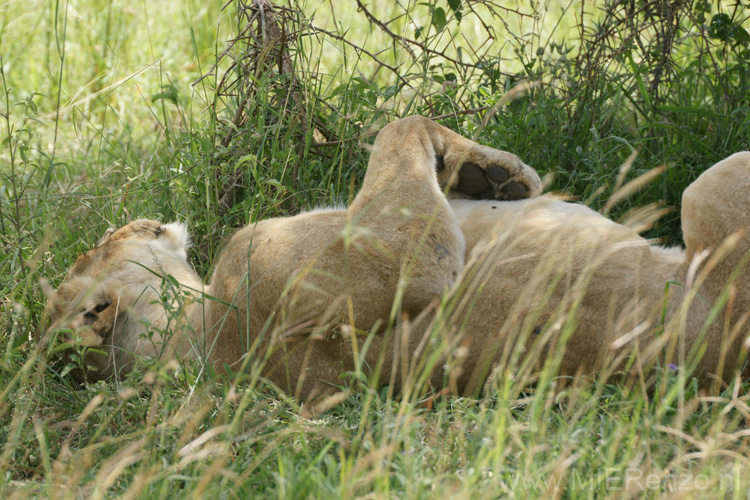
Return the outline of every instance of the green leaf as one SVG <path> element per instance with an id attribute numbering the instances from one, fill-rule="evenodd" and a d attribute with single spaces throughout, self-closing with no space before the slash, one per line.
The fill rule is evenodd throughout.
<path id="1" fill-rule="evenodd" d="M 234 166 L 235 171 L 241 167 L 246 163 L 249 163 L 253 168 L 257 162 L 257 156 L 254 154 L 248 154 L 243 156 L 238 160 L 236 162 Z"/>
<path id="2" fill-rule="evenodd" d="M 152 101 L 156 101 L 160 99 L 165 99 L 177 105 L 179 100 L 179 92 L 176 86 L 171 84 L 167 84 L 162 86 L 162 92 L 152 95 Z"/>
<path id="3" fill-rule="evenodd" d="M 636 79 L 637 84 L 643 100 L 647 109 L 651 109 L 651 104 L 650 97 L 638 66 L 635 62 L 630 51 L 626 55 L 632 71 Z"/>
<path id="4" fill-rule="evenodd" d="M 433 15 L 432 24 L 438 32 L 442 30 L 446 25 L 447 21 L 446 15 L 444 9 L 438 7 L 434 9 Z"/>
<path id="5" fill-rule="evenodd" d="M 66 350 L 74 348 L 76 346 L 72 343 L 68 342 L 61 342 L 57 344 L 53 347 L 53 352 L 58 353 L 62 352 Z"/>
<path id="6" fill-rule="evenodd" d="M 699 0 L 695 3 L 694 8 L 696 12 L 707 13 L 711 12 L 710 11 L 710 5 L 708 0 Z"/>
<path id="7" fill-rule="evenodd" d="M 447 0 L 450 8 L 453 11 L 454 15 L 458 22 L 460 22 L 462 18 L 461 5 L 461 0 Z"/>
<path id="8" fill-rule="evenodd" d="M 728 42 L 733 26 L 730 16 L 724 13 L 720 13 L 713 16 L 709 25 L 708 33 L 711 38 L 719 39 L 724 42 Z"/>
<path id="9" fill-rule="evenodd" d="M 750 34 L 745 29 L 738 25 L 734 29 L 732 33 L 732 37 L 738 46 L 739 45 L 747 47 L 750 42 Z"/>
<path id="10" fill-rule="evenodd" d="M 682 106 L 668 105 L 660 105 L 656 107 L 661 111 L 686 114 L 692 114 L 719 117 L 723 115 L 721 115 L 710 109 L 703 108 Z"/>

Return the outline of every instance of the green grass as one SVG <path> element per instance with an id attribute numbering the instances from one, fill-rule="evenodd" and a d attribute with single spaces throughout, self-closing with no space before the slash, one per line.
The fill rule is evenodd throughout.
<path id="1" fill-rule="evenodd" d="M 701 498 L 747 498 L 750 487 L 749 407 L 746 384 L 728 387 L 720 394 L 705 396 L 666 369 L 652 394 L 637 386 L 578 380 L 559 392 L 554 380 L 531 387 L 511 377 L 485 398 L 438 400 L 433 410 L 359 382 L 341 403 L 315 416 L 272 388 L 199 372 L 194 366 L 144 366 L 123 380 L 78 387 L 65 373 L 67 368 L 38 337 L 44 327 L 45 292 L 59 284 L 77 255 L 90 247 L 106 229 L 140 216 L 188 222 L 196 242 L 191 258 L 201 274 L 207 273 L 223 237 L 246 223 L 326 204 L 347 202 L 357 191 L 365 170 L 367 131 L 408 112 L 445 117 L 440 122 L 481 142 L 516 153 L 543 175 L 554 174 L 550 187 L 602 208 L 617 187 L 620 166 L 634 150 L 639 152 L 625 182 L 663 163 L 671 167 L 654 182 L 613 208 L 612 217 L 619 220 L 630 208 L 656 202 L 676 209 L 646 234 L 679 245 L 679 194 L 701 171 L 734 151 L 750 149 L 750 64 L 738 23 L 746 27 L 749 11 L 730 2 L 709 5 L 705 26 L 721 12 L 732 16 L 700 34 L 700 4 L 683 11 L 669 69 L 655 81 L 660 63 L 657 32 L 636 15 L 641 31 L 629 31 L 599 8 L 581 3 L 549 2 L 516 13 L 497 8 L 495 17 L 462 4 L 459 24 L 450 3 L 396 5 L 380 2 L 370 10 L 393 31 L 472 66 L 461 66 L 439 57 L 413 57 L 348 2 L 302 5 L 315 26 L 337 33 L 398 71 L 393 72 L 334 36 L 301 36 L 289 47 L 309 119 L 321 117 L 336 144 L 314 147 L 314 129 L 284 97 L 284 79 L 269 71 L 255 76 L 256 91 L 231 143 L 221 146 L 238 100 L 215 98 L 216 76 L 191 84 L 210 69 L 239 24 L 233 4 L 221 12 L 224 2 L 29 2 L 0 4 L 0 138 L 0 495 L 4 498 L 242 498 L 255 497 L 542 498 L 655 497 L 666 491 Z M 493 107 L 517 82 L 544 82 L 503 107 L 483 126 L 484 111 L 446 116 L 467 109 Z M 246 186 L 228 211 L 218 206 L 223 182 L 240 169 Z"/>

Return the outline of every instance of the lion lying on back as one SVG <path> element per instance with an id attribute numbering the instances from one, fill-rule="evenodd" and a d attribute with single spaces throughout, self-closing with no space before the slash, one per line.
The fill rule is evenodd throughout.
<path id="1" fill-rule="evenodd" d="M 319 210 L 292 217 L 266 220 L 237 232 L 226 245 L 206 286 L 185 259 L 189 241 L 184 225 L 141 220 L 107 232 L 92 250 L 81 255 L 48 305 L 54 328 L 70 328 L 69 338 L 90 349 L 75 376 L 92 380 L 109 377 L 131 368 L 137 358 L 158 356 L 202 359 L 217 367 L 254 368 L 283 391 L 304 398 L 324 394 L 345 383 L 341 375 L 359 369 L 399 388 L 423 369 L 433 388 L 449 387 L 454 394 L 475 393 L 495 370 L 500 373 L 521 354 L 524 370 L 535 371 L 548 357 L 559 364 L 559 373 L 576 374 L 617 367 L 635 351 L 644 365 L 655 360 L 691 365 L 703 379 L 715 375 L 728 380 L 741 365 L 750 303 L 745 262 L 750 244 L 750 234 L 736 232 L 750 226 L 750 153 L 738 153 L 708 170 L 683 194 L 683 224 L 686 252 L 654 248 L 634 232 L 582 206 L 540 196 L 539 176 L 514 155 L 479 145 L 419 116 L 391 122 L 377 136 L 361 191 L 346 210 Z"/>

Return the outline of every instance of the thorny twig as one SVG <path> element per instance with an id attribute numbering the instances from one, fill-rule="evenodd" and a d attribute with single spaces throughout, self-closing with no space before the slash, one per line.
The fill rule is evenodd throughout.
<path id="1" fill-rule="evenodd" d="M 405 87 L 413 87 L 407 80 L 406 81 L 400 73 L 398 68 L 385 63 L 372 53 L 348 40 L 345 37 L 311 25 L 309 27 L 314 34 L 320 33 L 352 47 L 359 53 L 364 53 L 372 59 L 379 65 L 391 71 Z"/>
<path id="2" fill-rule="evenodd" d="M 370 23 L 376 25 L 395 41 L 397 41 L 416 58 L 412 50 L 412 46 L 418 48 L 424 53 L 440 57 L 460 67 L 469 68 L 482 69 L 481 63 L 472 63 L 461 61 L 448 55 L 443 51 L 435 50 L 418 41 L 410 39 L 392 32 L 384 23 L 379 20 L 364 6 L 360 0 L 356 0 L 359 10 L 364 13 Z M 511 76 L 513 75 L 500 72 L 503 76 Z"/>

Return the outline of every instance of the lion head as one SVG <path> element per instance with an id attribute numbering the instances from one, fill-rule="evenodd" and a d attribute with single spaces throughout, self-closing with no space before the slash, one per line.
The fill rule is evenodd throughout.
<path id="1" fill-rule="evenodd" d="M 49 300 L 48 309 L 52 325 L 51 331 L 61 332 L 63 341 L 72 344 L 66 351 L 67 360 L 78 360 L 72 374 L 79 380 L 93 381 L 108 378 L 117 373 L 130 368 L 138 357 L 158 357 L 168 352 L 167 329 L 174 330 L 168 311 L 173 310 L 181 292 L 169 291 L 171 284 L 182 291 L 185 286 L 199 291 L 203 283 L 186 260 L 190 241 L 186 228 L 180 223 L 163 224 L 148 219 L 138 219 L 118 229 L 108 229 L 94 248 L 79 256 L 69 271 L 65 281 Z"/>

